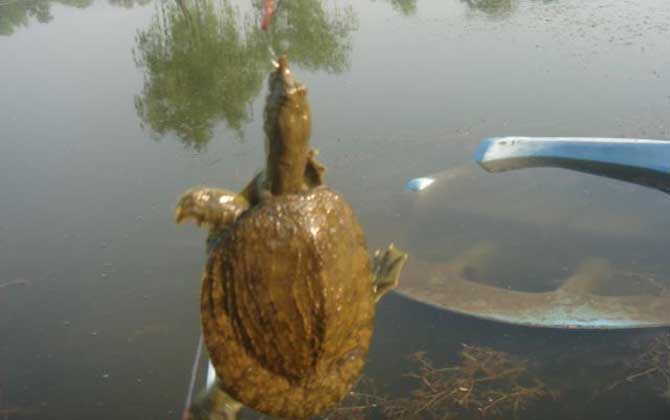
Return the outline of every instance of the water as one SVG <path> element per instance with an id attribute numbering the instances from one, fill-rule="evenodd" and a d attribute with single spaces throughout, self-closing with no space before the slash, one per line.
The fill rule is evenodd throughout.
<path id="1" fill-rule="evenodd" d="M 0 414 L 16 419 L 177 419 L 181 410 L 199 332 L 197 295 L 204 258 L 204 232 L 171 223 L 175 198 L 189 186 L 204 184 L 240 189 L 263 163 L 261 120 L 270 42 L 276 52 L 289 52 L 299 78 L 309 86 L 314 122 L 312 141 L 329 170 L 326 181 L 353 203 L 373 247 L 395 240 L 425 260 L 444 260 L 478 238 L 501 240 L 535 214 L 534 207 L 552 192 L 565 199 L 563 206 L 614 231 L 574 248 L 573 236 L 554 226 L 541 229 L 551 252 L 537 246 L 510 253 L 492 282 L 532 290 L 551 286 L 552 273 L 576 264 L 581 250 L 609 258 L 628 271 L 652 271 L 664 283 L 664 230 L 641 241 L 636 235 L 648 220 L 659 224 L 668 204 L 665 195 L 591 177 L 552 170 L 518 175 L 527 182 L 511 193 L 531 196 L 514 223 L 473 190 L 454 219 L 464 224 L 474 213 L 492 219 L 490 230 L 459 230 L 459 241 L 447 243 L 451 218 L 440 212 L 440 198 L 416 224 L 402 187 L 408 179 L 465 165 L 481 139 L 490 135 L 588 136 L 670 138 L 670 9 L 664 2 L 546 1 L 442 1 L 286 2 L 289 16 L 278 14 L 270 37 L 256 31 L 261 18 L 248 1 L 231 5 L 198 1 L 197 25 L 190 25 L 174 3 L 16 1 L 0 0 L 0 30 L 0 284 L 15 282 L 0 289 Z M 392 294 L 379 305 L 374 342 L 365 374 L 389 397 L 407 396 L 417 384 L 402 375 L 416 368 L 406 356 L 424 350 L 437 366 L 457 362 L 462 343 L 491 347 L 524 358 L 549 386 L 562 390 L 558 401 L 543 400 L 520 414 L 520 418 L 665 419 L 670 409 L 645 377 L 592 399 L 593 392 L 629 374 L 627 366 L 661 330 L 602 333 L 518 328 L 460 317 Z M 533 238 L 532 223 L 519 227 L 521 238 Z M 603 221 L 602 207 L 622 216 Z M 539 277 L 549 285 L 533 286 Z"/>

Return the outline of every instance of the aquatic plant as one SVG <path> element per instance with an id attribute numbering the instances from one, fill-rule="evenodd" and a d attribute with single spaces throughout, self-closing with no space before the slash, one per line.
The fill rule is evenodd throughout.
<path id="1" fill-rule="evenodd" d="M 646 380 L 655 387 L 660 397 L 670 401 L 670 332 L 664 332 L 652 338 L 637 358 L 632 362 L 627 374 L 625 377 L 614 382 L 607 387 L 604 391 L 610 391 L 617 387 L 626 384 L 631 384 L 641 380 Z"/>
<path id="2" fill-rule="evenodd" d="M 364 420 L 372 417 L 380 411 L 388 401 L 388 398 L 382 395 L 379 391 L 373 380 L 367 377 L 361 377 L 358 382 L 341 402 L 333 409 L 318 417 L 319 420 Z M 263 415 L 258 420 L 270 420 L 271 417 Z"/>
<path id="3" fill-rule="evenodd" d="M 373 416 L 388 403 L 389 399 L 381 394 L 372 379 L 363 376 L 353 389 L 343 400 L 338 406 L 319 418 L 323 420 L 364 420 Z"/>
<path id="4" fill-rule="evenodd" d="M 528 372 L 527 361 L 515 357 L 509 354 L 488 348 L 468 345 L 464 344 L 460 356 L 460 364 L 439 368 L 434 366 L 425 353 L 419 352 L 412 355 L 411 360 L 418 365 L 418 370 L 408 375 L 418 381 L 419 387 L 414 390 L 410 398 L 390 400 L 383 407 L 384 415 L 394 419 L 408 419 L 425 418 L 454 419 L 466 416 L 484 418 L 503 418 L 516 417 L 532 403 L 540 399 L 555 398 L 556 394 L 548 389 L 546 385 L 536 377 Z"/>
<path id="5" fill-rule="evenodd" d="M 6 402 L 4 398 L 2 385 L 0 383 L 0 419 L 6 420 L 19 417 L 23 418 L 23 417 L 36 414 L 37 410 L 33 408 L 24 407 L 15 405 L 10 405 Z"/>
<path id="6" fill-rule="evenodd" d="M 413 353 L 409 358 L 417 367 L 407 377 L 417 382 L 418 386 L 405 398 L 392 398 L 382 393 L 371 379 L 363 377 L 342 402 L 335 408 L 319 417 L 322 420 L 332 420 L 382 418 L 404 420 L 427 419 L 450 419 L 475 418 L 500 419 L 519 418 L 522 412 L 536 402 L 545 399 L 557 399 L 558 392 L 549 388 L 538 378 L 529 371 L 527 361 L 503 352 L 488 348 L 463 344 L 459 364 L 436 367 L 424 352 Z M 261 420 L 269 419 L 262 415 Z"/>

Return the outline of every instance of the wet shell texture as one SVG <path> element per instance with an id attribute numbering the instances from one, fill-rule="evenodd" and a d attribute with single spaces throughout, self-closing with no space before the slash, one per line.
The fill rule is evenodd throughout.
<path id="1" fill-rule="evenodd" d="M 364 364 L 371 337 L 375 310 L 370 261 L 362 230 L 348 204 L 338 195 L 326 187 L 318 187 L 302 193 L 274 196 L 243 213 L 237 221 L 222 233 L 219 241 L 210 254 L 203 281 L 201 300 L 201 313 L 206 344 L 222 386 L 233 398 L 264 413 L 285 418 L 306 418 L 320 413 L 339 402 L 357 379 Z"/>

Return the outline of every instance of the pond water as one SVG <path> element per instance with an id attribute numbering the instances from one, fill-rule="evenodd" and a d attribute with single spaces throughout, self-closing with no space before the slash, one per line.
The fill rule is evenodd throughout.
<path id="1" fill-rule="evenodd" d="M 402 187 L 409 178 L 472 166 L 472 154 L 483 137 L 508 135 L 670 138 L 670 8 L 666 1 L 398 0 L 356 1 L 282 0 L 269 34 L 260 31 L 260 2 L 198 0 L 194 2 L 116 0 L 0 0 L 0 393 L 0 417 L 11 419 L 167 419 L 180 417 L 199 333 L 199 276 L 204 263 L 204 231 L 172 224 L 175 200 L 184 189 L 201 184 L 240 189 L 264 162 L 261 119 L 271 47 L 278 53 L 288 53 L 298 78 L 309 87 L 313 116 L 312 143 L 329 169 L 326 181 L 350 201 L 366 231 L 370 248 L 394 241 L 418 260 L 446 261 L 487 240 L 503 249 L 481 272 L 480 281 L 518 290 L 539 291 L 555 288 L 587 257 L 607 258 L 621 274 L 605 294 L 665 293 L 670 284 L 666 257 L 668 200 L 666 194 L 610 180 L 552 168 L 486 176 L 482 173 L 420 201 Z M 668 419 L 669 341 L 663 329 L 597 332 L 519 328 L 458 315 L 391 293 L 378 306 L 374 340 L 364 374 L 377 396 L 410 407 L 422 382 L 407 376 L 421 365 L 407 357 L 421 351 L 437 367 L 458 365 L 463 345 L 487 347 L 527 361 L 523 389 L 530 389 L 536 376 L 546 385 L 540 398 L 520 401 L 515 412 L 520 419 Z M 455 418 L 513 418 L 514 403 L 498 417 L 493 409 L 477 410 L 475 405 L 452 407 Z M 383 418 L 382 403 L 363 412 L 339 411 L 340 418 Z M 413 418 L 432 418 L 429 409 L 413 410 Z M 483 407 L 497 401 L 490 393 Z"/>

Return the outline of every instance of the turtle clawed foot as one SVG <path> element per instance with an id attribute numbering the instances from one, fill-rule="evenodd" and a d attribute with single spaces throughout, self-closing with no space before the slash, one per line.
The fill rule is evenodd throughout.
<path id="1" fill-rule="evenodd" d="M 187 420 L 237 420 L 242 404 L 236 401 L 220 388 L 218 384 L 209 388 L 189 409 Z"/>
<path id="2" fill-rule="evenodd" d="M 400 273 L 408 257 L 408 255 L 397 248 L 391 243 L 384 251 L 379 250 L 375 251 L 373 258 L 373 286 L 377 302 L 384 294 L 398 286 Z"/>

